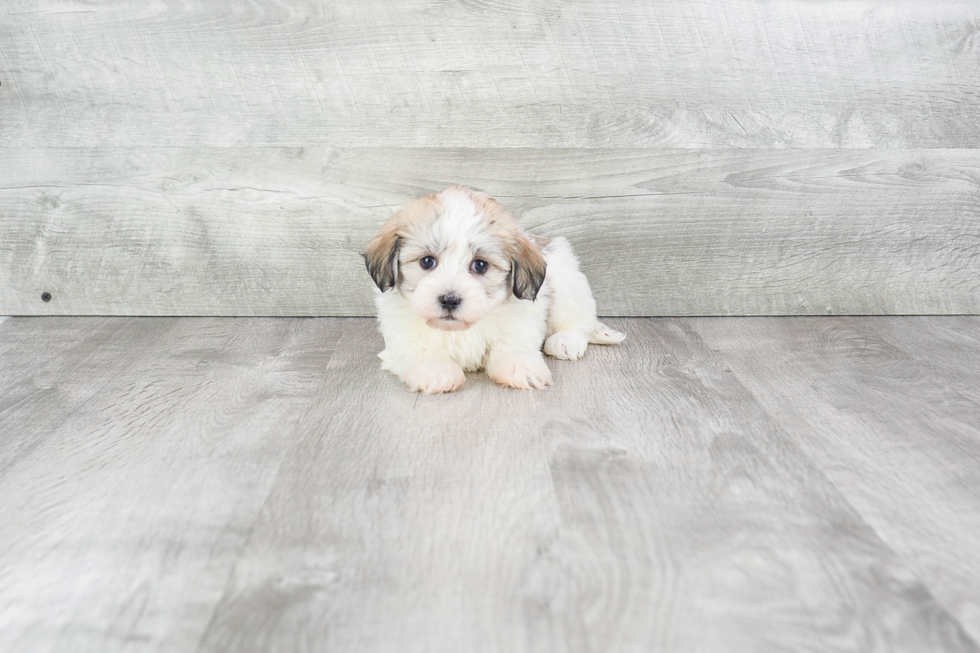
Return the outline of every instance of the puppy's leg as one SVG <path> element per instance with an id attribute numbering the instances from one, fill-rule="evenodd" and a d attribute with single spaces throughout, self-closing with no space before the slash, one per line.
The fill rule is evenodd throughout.
<path id="1" fill-rule="evenodd" d="M 551 334 L 546 340 L 544 344 L 544 352 L 550 356 L 563 360 L 576 360 L 583 357 L 587 349 L 589 343 L 589 339 L 582 331 L 566 329 Z"/>
<path id="2" fill-rule="evenodd" d="M 521 389 L 543 389 L 552 384 L 552 375 L 540 351 L 534 350 L 511 350 L 491 349 L 488 355 L 486 363 L 486 370 L 489 377 L 501 385 Z"/>
<path id="3" fill-rule="evenodd" d="M 619 344 L 627 336 L 602 324 L 596 317 L 596 305 L 588 281 L 579 268 L 578 262 L 567 240 L 561 236 L 552 240 L 544 250 L 548 267 L 548 281 L 551 292 L 551 302 L 548 318 L 548 336 L 544 345 L 544 352 L 558 359 L 573 360 L 581 358 L 585 353 L 589 343 L 600 344 Z"/>
<path id="4" fill-rule="evenodd" d="M 407 385 L 410 390 L 430 395 L 451 392 L 460 388 L 465 380 L 464 372 L 461 366 L 449 358 L 424 358 L 397 376 Z"/>
<path id="5" fill-rule="evenodd" d="M 414 392 L 422 392 L 426 394 L 437 394 L 455 391 L 464 383 L 465 377 L 461 366 L 454 361 L 431 340 L 430 330 L 423 321 L 412 313 L 405 299 L 396 293 L 380 293 L 376 294 L 379 313 L 378 325 L 385 342 L 385 349 L 377 355 L 382 361 L 382 369 L 393 373 Z"/>
<path id="6" fill-rule="evenodd" d="M 589 342 L 594 344 L 611 345 L 618 345 L 626 339 L 626 334 L 615 330 L 607 326 L 599 321 L 591 333 L 589 338 Z"/>

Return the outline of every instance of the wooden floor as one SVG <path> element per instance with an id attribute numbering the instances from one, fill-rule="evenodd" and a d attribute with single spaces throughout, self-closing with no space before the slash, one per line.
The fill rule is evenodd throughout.
<path id="1" fill-rule="evenodd" d="M 129 651 L 560 652 L 977 651 L 980 640 L 980 317 L 903 317 L 899 318 L 707 318 L 609 320 L 630 337 L 620 348 L 592 348 L 583 362 L 551 362 L 556 385 L 543 393 L 506 390 L 473 373 L 460 393 L 435 397 L 412 395 L 379 367 L 380 338 L 368 319 L 98 318 L 11 318 L 0 327 L 0 651 Z"/>

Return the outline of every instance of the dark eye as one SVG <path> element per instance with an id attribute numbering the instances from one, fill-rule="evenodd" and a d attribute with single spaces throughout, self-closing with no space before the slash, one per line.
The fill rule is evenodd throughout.
<path id="1" fill-rule="evenodd" d="M 426 256 L 420 259 L 420 266 L 425 270 L 429 270 L 435 267 L 437 262 L 435 258 L 431 256 Z"/>
<path id="2" fill-rule="evenodd" d="M 477 259 L 472 262 L 470 268 L 472 272 L 478 275 L 481 275 L 486 273 L 488 269 L 488 263 L 483 260 Z"/>

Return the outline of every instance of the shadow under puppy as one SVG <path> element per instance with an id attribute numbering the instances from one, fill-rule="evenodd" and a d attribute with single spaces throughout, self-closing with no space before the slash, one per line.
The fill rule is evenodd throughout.
<path id="1" fill-rule="evenodd" d="M 566 238 L 545 239 L 521 231 L 514 217 L 489 196 L 457 185 L 435 194 L 413 200 L 392 216 L 363 251 L 367 268 L 378 288 L 376 300 L 380 330 L 385 342 L 382 368 L 396 374 L 411 390 L 434 394 L 457 390 L 465 380 L 464 371 L 484 369 L 495 382 L 519 389 L 546 388 L 553 380 L 541 352 L 569 361 L 583 357 L 589 343 L 618 344 L 626 337 L 596 320 L 596 305 L 588 283 Z"/>

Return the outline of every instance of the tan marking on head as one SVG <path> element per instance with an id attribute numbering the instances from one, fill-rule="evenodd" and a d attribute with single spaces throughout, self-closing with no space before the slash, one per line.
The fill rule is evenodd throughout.
<path id="1" fill-rule="evenodd" d="M 544 250 L 552 241 L 553 239 L 533 234 L 527 234 L 529 239 L 541 250 Z"/>
<path id="2" fill-rule="evenodd" d="M 384 291 L 396 286 L 398 249 L 400 241 L 405 238 L 415 237 L 429 227 L 438 218 L 440 202 L 437 196 L 434 194 L 412 200 L 391 217 L 367 245 L 362 253 L 368 270 L 379 289 Z"/>
<path id="3" fill-rule="evenodd" d="M 513 293 L 517 298 L 534 300 L 546 276 L 546 263 L 539 245 L 532 241 L 538 237 L 525 235 L 514 216 L 488 194 L 460 186 L 456 186 L 446 190 L 457 190 L 467 193 L 472 200 L 478 213 L 482 214 L 489 233 L 503 244 L 506 253 L 511 260 Z M 546 245 L 551 239 L 541 239 Z"/>
<path id="4" fill-rule="evenodd" d="M 452 189 L 464 191 L 472 200 L 478 214 L 482 214 L 491 234 L 503 241 L 512 238 L 515 232 L 520 232 L 519 226 L 513 215 L 505 209 L 494 199 L 487 194 L 457 185 Z"/>

